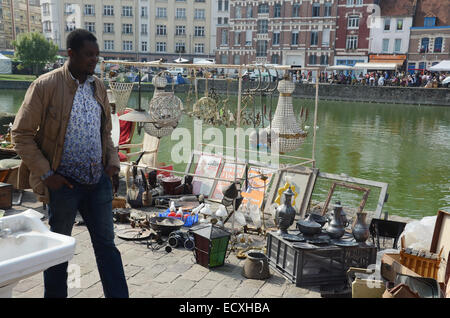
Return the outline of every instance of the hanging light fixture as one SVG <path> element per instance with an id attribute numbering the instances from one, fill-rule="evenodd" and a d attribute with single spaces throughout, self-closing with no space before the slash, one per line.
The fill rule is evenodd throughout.
<path id="1" fill-rule="evenodd" d="M 155 87 L 154 95 L 149 104 L 149 109 L 148 114 L 151 121 L 144 124 L 144 131 L 148 134 L 155 137 L 160 138 L 167 135 L 170 135 L 177 126 L 182 115 L 183 105 L 181 99 L 176 96 L 173 91 L 167 92 L 164 90 L 167 85 L 167 79 L 162 75 L 164 71 L 153 78 L 153 84 Z"/>
<path id="2" fill-rule="evenodd" d="M 289 80 L 290 79 L 286 76 L 278 83 L 279 99 L 275 113 L 271 123 L 271 128 L 270 141 L 272 150 L 282 153 L 293 151 L 299 148 L 303 142 L 307 134 L 300 126 L 297 121 L 293 110 L 292 95 L 295 89 L 295 84 Z"/>

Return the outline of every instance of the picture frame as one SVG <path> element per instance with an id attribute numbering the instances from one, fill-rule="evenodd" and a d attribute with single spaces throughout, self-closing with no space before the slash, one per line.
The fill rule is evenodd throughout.
<path id="1" fill-rule="evenodd" d="M 359 191 L 364 192 L 362 200 L 359 207 L 358 213 L 364 212 L 363 211 L 369 195 L 370 193 L 370 189 L 342 182 L 334 182 L 331 187 L 329 191 L 328 195 L 321 212 L 321 215 L 325 215 L 327 213 L 328 207 L 335 189 L 338 185 L 339 186 Z"/>
<path id="2" fill-rule="evenodd" d="M 202 194 L 206 197 L 210 195 L 213 186 L 216 180 L 204 178 L 200 177 L 203 176 L 211 178 L 215 178 L 217 175 L 222 162 L 222 157 L 212 154 L 202 153 L 199 158 L 198 162 L 196 165 L 194 172 L 195 175 L 192 180 L 193 192 L 194 195 L 198 195 Z"/>
<path id="3" fill-rule="evenodd" d="M 236 179 L 242 183 L 243 183 L 245 173 L 247 169 L 247 165 L 244 163 L 236 163 L 228 158 L 225 158 L 222 163 L 217 175 L 219 179 L 224 179 L 231 180 L 228 182 L 220 180 L 215 180 L 215 181 L 212 187 L 211 192 L 208 198 L 210 201 L 217 202 L 221 202 L 223 197 L 223 190 L 233 182 L 234 182 L 236 168 L 237 168 Z"/>
<path id="4" fill-rule="evenodd" d="M 280 172 L 276 174 L 269 192 L 265 206 L 264 213 L 270 213 L 271 206 L 275 203 L 276 199 L 279 194 L 278 192 L 285 184 L 287 176 L 296 188 L 296 193 L 300 188 L 300 195 L 293 199 L 293 206 L 301 218 L 304 217 L 310 201 L 315 183 L 320 169 L 301 166 L 297 166 Z"/>
<path id="5" fill-rule="evenodd" d="M 436 221 L 431 244 L 430 249 L 430 253 L 439 253 L 443 247 L 442 253 L 443 259 L 441 262 L 441 266 L 438 273 L 438 282 L 445 282 L 446 270 L 444 264 L 448 265 L 449 260 L 447 255 L 450 255 L 450 212 L 442 210 L 438 210 Z"/>

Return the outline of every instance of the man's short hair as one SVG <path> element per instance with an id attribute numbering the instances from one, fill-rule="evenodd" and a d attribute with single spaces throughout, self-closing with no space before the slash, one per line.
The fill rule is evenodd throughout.
<path id="1" fill-rule="evenodd" d="M 75 51 L 79 51 L 79 49 L 83 47 L 85 41 L 97 42 L 97 38 L 90 32 L 84 29 L 76 29 L 69 33 L 67 37 L 67 41 L 66 45 L 68 50 L 70 48 Z"/>

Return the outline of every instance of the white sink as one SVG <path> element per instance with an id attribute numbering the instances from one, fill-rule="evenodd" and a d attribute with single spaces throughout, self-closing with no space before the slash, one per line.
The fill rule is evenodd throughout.
<path id="1" fill-rule="evenodd" d="M 51 232 L 40 220 L 42 214 L 34 210 L 30 209 L 19 214 L 0 218 L 0 298 L 7 297 L 11 297 L 13 288 L 20 280 L 45 270 L 50 267 L 70 260 L 73 257 L 75 249 L 75 238 Z"/>

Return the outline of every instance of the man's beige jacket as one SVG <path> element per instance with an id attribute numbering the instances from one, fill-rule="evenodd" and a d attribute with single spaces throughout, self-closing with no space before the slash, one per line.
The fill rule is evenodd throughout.
<path id="1" fill-rule="evenodd" d="M 12 129 L 12 140 L 15 150 L 22 160 L 18 175 L 17 188 L 22 189 L 32 188 L 39 200 L 45 203 L 49 203 L 49 191 L 40 178 L 51 169 L 55 172 L 58 167 L 62 156 L 64 141 L 73 103 L 74 97 L 78 87 L 76 81 L 72 78 L 66 61 L 64 66 L 41 76 L 33 82 L 27 91 L 23 102 L 16 116 Z M 102 151 L 103 156 L 102 160 L 104 167 L 110 165 L 120 168 L 120 163 L 117 152 L 113 145 L 111 137 L 111 112 L 105 86 L 99 78 L 95 77 L 94 86 L 95 98 L 102 108 L 101 125 Z"/>

